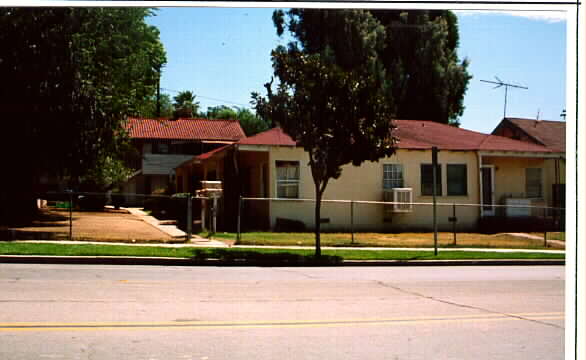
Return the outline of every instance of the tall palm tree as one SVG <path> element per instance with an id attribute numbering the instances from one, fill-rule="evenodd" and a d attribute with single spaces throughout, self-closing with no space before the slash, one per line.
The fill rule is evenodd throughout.
<path id="1" fill-rule="evenodd" d="M 199 106 L 199 102 L 195 101 L 196 96 L 190 91 L 183 91 L 178 93 L 174 98 L 174 106 L 175 110 L 174 114 L 175 118 L 184 117 L 192 117 L 198 113 Z"/>

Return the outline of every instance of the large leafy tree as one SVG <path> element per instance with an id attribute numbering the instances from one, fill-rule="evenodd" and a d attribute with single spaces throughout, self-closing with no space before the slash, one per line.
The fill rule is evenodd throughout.
<path id="1" fill-rule="evenodd" d="M 463 100 L 471 76 L 467 71 L 469 59 L 459 60 L 457 53 L 459 38 L 457 18 L 452 12 L 444 10 L 367 10 L 384 29 L 386 42 L 376 50 L 385 68 L 391 95 L 396 108 L 396 118 L 407 120 L 429 120 L 443 123 L 458 124 L 458 117 L 462 115 L 464 109 Z M 336 52 L 342 61 L 353 56 L 360 49 L 347 46 L 354 39 L 344 39 L 332 30 L 339 26 L 333 11 L 293 9 L 285 13 L 279 10 L 275 11 L 273 18 L 279 35 L 283 34 L 287 25 L 292 34 L 302 45 L 305 51 L 312 53 L 324 48 L 329 48 Z"/>
<path id="2" fill-rule="evenodd" d="M 343 165 L 351 163 L 357 166 L 366 161 L 374 161 L 394 153 L 394 141 L 391 122 L 394 111 L 394 106 L 384 68 L 379 55 L 385 43 L 385 29 L 369 12 L 358 10 L 313 10 L 295 9 L 288 12 L 288 21 L 282 11 L 275 12 L 273 17 L 279 36 L 287 29 L 294 39 L 287 47 L 279 46 L 272 53 L 273 69 L 279 81 L 274 91 L 272 84 L 266 84 L 267 98 L 254 94 L 254 100 L 258 112 L 277 123 L 307 151 L 315 190 L 315 222 L 316 256 L 320 256 L 320 223 L 321 201 L 329 181 L 341 175 Z M 311 24 L 321 24 L 320 31 L 313 32 Z"/>
<path id="3" fill-rule="evenodd" d="M 221 104 L 220 106 L 208 107 L 207 114 L 207 119 L 227 119 L 238 120 L 247 137 L 259 133 L 268 129 L 268 124 L 263 119 L 252 112 L 249 109 L 237 107 L 229 107 Z"/>
<path id="4" fill-rule="evenodd" d="M 457 54 L 459 39 L 457 18 L 452 12 L 444 10 L 423 11 L 419 10 L 404 11 L 396 10 L 370 10 L 371 14 L 385 27 L 386 43 L 380 54 L 391 83 L 391 92 L 397 106 L 397 118 L 407 120 L 430 120 L 442 123 L 458 124 L 458 117 L 462 115 L 464 109 L 463 100 L 470 78 L 467 68 L 469 63 L 468 58 L 460 61 Z"/>
<path id="5" fill-rule="evenodd" d="M 158 97 L 155 95 L 146 98 L 143 104 L 130 114 L 133 116 L 149 118 L 169 118 L 173 117 L 174 111 L 174 107 L 171 98 L 168 94 L 162 94 Z"/>
<path id="6" fill-rule="evenodd" d="M 152 10 L 137 8 L 0 8 L 0 76 L 2 83 L 0 90 L 0 118 L 2 125 L 0 152 L 4 154 L 3 173 L 11 176 L 2 176 L 0 187 L 0 221 L 32 214 L 35 194 L 39 189 L 39 176 L 55 175 L 68 180 L 73 185 L 100 165 L 120 159 L 128 144 L 124 126 L 126 115 L 135 112 L 155 92 L 160 69 L 166 61 L 165 54 L 157 29 L 145 23 L 145 17 L 152 15 Z"/>

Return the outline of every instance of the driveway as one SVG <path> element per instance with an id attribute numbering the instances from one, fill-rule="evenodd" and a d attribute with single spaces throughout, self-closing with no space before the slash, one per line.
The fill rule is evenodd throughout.
<path id="1" fill-rule="evenodd" d="M 160 230 L 144 221 L 139 217 L 123 209 L 117 210 L 110 208 L 106 208 L 102 211 L 93 212 L 87 211 L 72 211 L 72 234 L 73 240 L 102 241 L 169 242 L 174 239 Z M 54 209 L 43 209 L 38 219 L 28 226 L 22 227 L 15 227 L 8 229 L 7 233 L 9 240 L 43 239 L 53 239 L 62 240 L 69 239 L 69 210 Z"/>

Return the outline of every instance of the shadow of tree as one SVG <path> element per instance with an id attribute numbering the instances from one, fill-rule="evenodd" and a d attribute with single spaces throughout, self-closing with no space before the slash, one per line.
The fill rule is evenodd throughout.
<path id="1" fill-rule="evenodd" d="M 222 262 L 223 264 L 238 265 L 271 266 L 330 266 L 342 264 L 343 258 L 339 256 L 323 255 L 319 257 L 312 255 L 305 255 L 286 252 L 260 252 L 247 250 L 229 249 L 194 249 L 192 259 L 197 262 L 205 262 L 211 259 Z"/>

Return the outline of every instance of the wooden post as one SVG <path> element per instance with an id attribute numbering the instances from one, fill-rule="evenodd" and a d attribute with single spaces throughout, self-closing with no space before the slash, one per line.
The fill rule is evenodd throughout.
<path id="1" fill-rule="evenodd" d="M 212 213 L 212 234 L 215 234 L 217 229 L 216 227 L 217 223 L 217 203 L 218 199 L 215 195 L 213 198 Z"/>
<path id="2" fill-rule="evenodd" d="M 205 232 L 207 228 L 206 225 L 206 200 L 203 198 L 201 198 L 201 210 L 200 208 L 201 213 L 200 216 L 201 220 L 201 224 L 202 232 Z"/>

